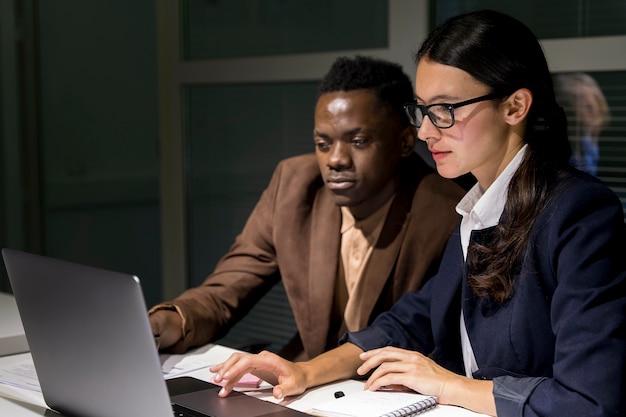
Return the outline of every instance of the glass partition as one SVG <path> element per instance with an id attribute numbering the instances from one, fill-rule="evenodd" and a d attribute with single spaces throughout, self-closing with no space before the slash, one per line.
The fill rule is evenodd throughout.
<path id="1" fill-rule="evenodd" d="M 182 59 L 189 60 L 246 57 L 256 56 L 387 47 L 387 36 L 388 7 L 386 0 L 304 0 L 292 1 L 270 0 L 231 0 L 225 1 L 185 0 L 182 4 Z"/>
<path id="2" fill-rule="evenodd" d="M 183 99 L 185 112 L 184 133 L 189 161 L 189 229 L 191 286 L 199 284 L 212 272 L 217 262 L 227 251 L 242 227 L 267 184 L 278 161 L 286 157 L 314 151 L 312 135 L 317 83 L 279 83 L 220 85 L 196 85 L 183 87 Z M 221 342 L 239 347 L 239 342 L 252 343 L 255 335 L 267 343 L 280 347 L 293 335 L 295 328 L 283 287 L 279 283 Z"/>
<path id="3" fill-rule="evenodd" d="M 622 0 L 583 0 L 574 2 L 567 0 L 530 0 L 515 2 L 505 2 L 497 0 L 473 0 L 469 1 L 447 0 L 439 0 L 431 2 L 435 24 L 441 23 L 449 17 L 469 10 L 486 9 L 498 10 L 513 15 L 527 24 L 540 39 L 600 36 L 623 35 L 626 30 L 626 3 Z"/>
<path id="4" fill-rule="evenodd" d="M 38 65 L 37 74 L 39 78 L 38 93 L 38 127 L 40 134 L 40 154 L 36 155 L 40 169 L 41 217 L 44 228 L 42 238 L 43 254 L 89 265 L 139 275 L 148 305 L 161 300 L 161 269 L 158 137 L 155 26 L 154 3 L 148 0 L 132 1 L 117 0 L 104 2 L 43 1 L 37 2 Z"/>
<path id="5" fill-rule="evenodd" d="M 568 119 L 569 135 L 574 154 L 573 162 L 577 167 L 598 177 L 616 192 L 620 198 L 626 214 L 626 72 L 622 71 L 612 72 L 571 72 L 554 74 L 555 82 L 560 104 L 564 107 Z"/>

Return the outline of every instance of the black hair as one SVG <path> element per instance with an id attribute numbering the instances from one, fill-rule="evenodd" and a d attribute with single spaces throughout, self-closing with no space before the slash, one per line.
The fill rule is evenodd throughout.
<path id="1" fill-rule="evenodd" d="M 563 110 L 557 105 L 552 79 L 545 56 L 539 42 L 530 29 L 517 19 L 499 12 L 487 10 L 466 13 L 450 18 L 431 33 L 423 43 L 415 57 L 417 64 L 421 59 L 459 68 L 490 88 L 492 93 L 500 98 L 505 98 L 519 89 L 526 88 L 532 93 L 533 101 L 527 117 L 524 140 L 528 148 L 520 167 L 511 180 L 503 216 L 497 227 L 497 236 L 493 241 L 484 244 L 472 243 L 468 249 L 469 283 L 476 294 L 504 302 L 511 294 L 513 281 L 525 252 L 532 224 L 540 211 L 545 207 L 558 176 L 569 169 L 568 163 L 571 155 L 571 150 L 567 135 L 567 122 Z"/>
<path id="2" fill-rule="evenodd" d="M 321 81 L 318 88 L 318 95 L 334 92 L 345 91 L 350 91 L 362 89 L 370 90 L 380 99 L 381 103 L 386 105 L 401 117 L 404 123 L 408 125 L 408 119 L 404 111 L 403 104 L 412 101 L 414 97 L 412 83 L 399 64 L 376 58 L 357 55 L 353 57 L 339 57 L 332 65 L 328 72 Z"/>

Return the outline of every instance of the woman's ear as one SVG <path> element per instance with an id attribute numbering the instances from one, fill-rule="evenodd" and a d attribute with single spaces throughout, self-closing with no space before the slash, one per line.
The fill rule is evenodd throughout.
<path id="1" fill-rule="evenodd" d="M 517 125 L 525 120 L 529 112 L 533 99 L 531 91 L 525 88 L 522 88 L 517 90 L 508 97 L 504 103 L 505 119 L 509 125 Z"/>
<path id="2" fill-rule="evenodd" d="M 414 150 L 417 139 L 417 130 L 413 125 L 409 125 L 405 127 L 401 134 L 401 156 L 404 157 L 409 156 Z"/>

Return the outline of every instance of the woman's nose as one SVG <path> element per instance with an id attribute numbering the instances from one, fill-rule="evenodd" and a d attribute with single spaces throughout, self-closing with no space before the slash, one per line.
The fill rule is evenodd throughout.
<path id="1" fill-rule="evenodd" d="M 419 139 L 426 142 L 430 139 L 438 136 L 440 132 L 438 128 L 433 124 L 429 116 L 424 116 L 421 125 L 418 129 L 417 134 Z"/>

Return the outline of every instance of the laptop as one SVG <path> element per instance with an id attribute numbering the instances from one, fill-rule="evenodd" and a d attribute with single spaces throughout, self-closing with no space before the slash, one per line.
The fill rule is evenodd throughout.
<path id="1" fill-rule="evenodd" d="M 174 416 L 211 417 L 303 417 L 307 414 L 235 391 L 225 398 L 218 397 L 220 386 L 189 377 L 181 377 L 165 381 L 149 322 L 139 279 L 135 276 L 101 269 L 11 249 L 3 248 L 2 254 L 45 402 L 54 411 L 70 417 L 108 417 L 135 416 L 168 417 Z"/>

